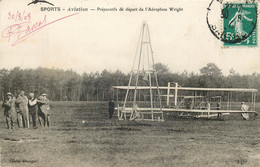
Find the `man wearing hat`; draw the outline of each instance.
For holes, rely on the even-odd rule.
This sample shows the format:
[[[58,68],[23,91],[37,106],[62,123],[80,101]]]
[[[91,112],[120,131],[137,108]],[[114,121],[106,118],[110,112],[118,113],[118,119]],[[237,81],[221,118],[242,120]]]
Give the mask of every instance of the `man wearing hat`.
[[[22,91],[21,92],[18,96],[16,100],[16,104],[18,105],[18,108],[22,116],[22,123],[23,121],[22,126],[25,128],[29,128],[29,122],[28,107],[28,99],[26,95],[25,97],[25,93],[26,92]]]
[[[41,126],[45,125],[43,126],[45,127],[50,126],[50,109],[49,100],[47,99],[47,95],[48,94],[44,93],[39,97],[38,101],[39,113],[38,111],[39,119]],[[44,125],[43,123],[44,121]]]
[[[33,126],[35,129],[36,125],[38,112],[37,100],[34,96],[34,93],[29,93],[29,99],[28,104],[29,114],[31,115],[32,119]]]
[[[4,115],[6,118],[6,122],[8,130],[9,129],[13,129],[16,116],[15,103],[15,99],[11,93],[9,91],[6,95],[6,97],[2,105],[2,106],[4,109]]]

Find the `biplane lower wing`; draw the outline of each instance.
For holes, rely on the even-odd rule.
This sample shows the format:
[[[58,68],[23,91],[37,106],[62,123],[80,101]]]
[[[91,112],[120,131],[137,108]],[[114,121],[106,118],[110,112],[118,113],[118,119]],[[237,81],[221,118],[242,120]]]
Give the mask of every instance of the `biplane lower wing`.
[[[184,109],[168,108],[162,108],[162,111],[165,112],[185,112],[202,113],[256,113],[256,111],[250,111],[234,110],[206,110],[190,109]],[[145,111],[149,111],[153,110],[155,112],[159,112],[161,111],[160,108],[156,108],[150,109],[152,108],[137,108],[136,111],[145,112]],[[134,110],[130,107],[126,107],[123,112],[130,112]],[[114,109],[122,111],[123,109],[123,107],[117,107]]]

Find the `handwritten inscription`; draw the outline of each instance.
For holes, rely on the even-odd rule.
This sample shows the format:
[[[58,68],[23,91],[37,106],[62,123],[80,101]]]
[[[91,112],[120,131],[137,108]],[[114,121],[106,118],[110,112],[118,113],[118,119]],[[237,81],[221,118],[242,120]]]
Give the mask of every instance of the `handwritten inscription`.
[[[69,15],[65,16],[50,22],[47,21],[47,16],[45,15],[44,14],[43,18],[35,22],[32,22],[30,13],[27,13],[27,15],[24,15],[25,12],[22,13],[18,12],[16,14],[12,14],[10,11],[8,14],[8,19],[16,23],[5,28],[1,34],[2,38],[4,38],[8,39],[8,42],[13,41],[11,45],[12,46],[14,46],[31,36],[33,35],[43,28],[54,23],[69,17],[79,14],[80,13],[76,13]]]
[[[8,20],[12,20],[17,22],[21,21],[19,22],[24,21],[30,21],[31,19],[31,13],[28,13],[24,11],[23,12],[17,11],[16,13],[8,12]]]

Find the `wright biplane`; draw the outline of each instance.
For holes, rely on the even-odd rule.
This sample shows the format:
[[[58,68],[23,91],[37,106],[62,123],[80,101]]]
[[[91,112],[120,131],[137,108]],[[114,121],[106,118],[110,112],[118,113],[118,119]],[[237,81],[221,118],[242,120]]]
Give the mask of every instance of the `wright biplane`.
[[[158,83],[157,73],[154,67],[154,59],[148,24],[144,22],[141,28],[138,44],[128,84],[128,86],[113,86],[113,92],[116,92],[116,100],[118,103],[116,109],[118,112],[118,116],[120,120],[125,120],[128,118],[131,120],[141,120],[164,121],[164,112],[178,112],[180,117],[208,118],[217,116],[218,117],[232,113],[241,113],[245,119],[248,119],[248,113],[256,113],[256,105],[255,107],[257,89],[229,88],[205,88],[185,87],[181,87],[178,83],[170,82],[164,87],[160,87]],[[246,102],[241,105],[242,100]]]
[[[248,113],[256,113],[256,97],[257,89],[229,88],[205,88],[185,87],[181,87],[176,83],[169,82],[167,87],[158,87],[158,88],[160,92],[160,96],[154,97],[153,106],[152,106],[146,102],[152,100],[149,98],[142,97],[143,92],[152,89],[154,92],[157,88],[157,87],[141,86],[136,87],[132,86],[131,87],[125,86],[114,86],[112,87],[118,91],[126,90],[133,91],[136,89],[137,93],[138,91],[136,101],[135,102],[133,98],[129,97],[130,105],[124,107],[119,105],[115,108],[118,112],[118,116],[122,119],[122,115],[126,120],[127,114],[133,113],[133,111],[138,112],[142,115],[139,119],[144,120],[145,118],[144,114],[148,114],[153,115],[148,119],[155,120],[158,116],[153,117],[154,113],[155,114],[166,112],[178,112],[179,117],[209,118],[213,117],[220,118],[224,115],[228,115],[231,113],[243,113],[242,116],[246,119],[248,119]],[[154,107],[157,102],[161,101],[161,107]],[[135,104],[135,108],[131,107],[131,104]],[[242,105],[247,105],[246,109],[243,108]],[[158,118],[163,119],[163,114]],[[175,87],[170,85],[175,84]]]

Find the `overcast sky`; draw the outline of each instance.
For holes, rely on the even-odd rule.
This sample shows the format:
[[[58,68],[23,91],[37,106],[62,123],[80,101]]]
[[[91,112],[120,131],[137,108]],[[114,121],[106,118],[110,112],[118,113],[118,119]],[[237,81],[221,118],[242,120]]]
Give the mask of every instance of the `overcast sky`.
[[[86,7],[90,8],[105,7],[125,7],[138,8],[152,7],[159,8],[178,7],[183,8],[183,12],[96,12],[92,11],[84,12],[80,12],[79,14],[54,23],[43,28],[32,36],[14,46],[10,46],[16,37],[14,35],[10,40],[0,37],[0,68],[12,68],[18,66],[22,68],[35,68],[39,66],[51,68],[72,69],[79,73],[101,71],[105,69],[114,71],[118,69],[124,72],[130,72],[132,66],[142,22],[146,20],[149,26],[153,49],[155,58],[155,62],[160,62],[168,65],[172,72],[181,72],[185,71],[198,73],[200,68],[204,67],[208,63],[213,62],[220,68],[224,74],[228,74],[229,70],[232,68],[237,72],[241,74],[250,74],[254,72],[260,72],[260,52],[259,47],[255,48],[245,48],[240,47],[226,48],[222,47],[223,43],[216,39],[210,32],[206,23],[206,16],[209,0],[191,1],[174,1],[170,0],[160,1],[119,1],[91,1],[69,0],[71,1],[49,0],[66,11],[41,12],[39,8],[48,5],[38,4],[33,6],[29,6],[18,0],[2,0],[0,3],[0,29],[1,34],[5,28],[16,23],[14,20],[8,20],[8,12],[16,13],[17,10],[31,13],[32,23],[40,21],[46,16],[47,23],[76,12],[66,12],[67,7]]]

